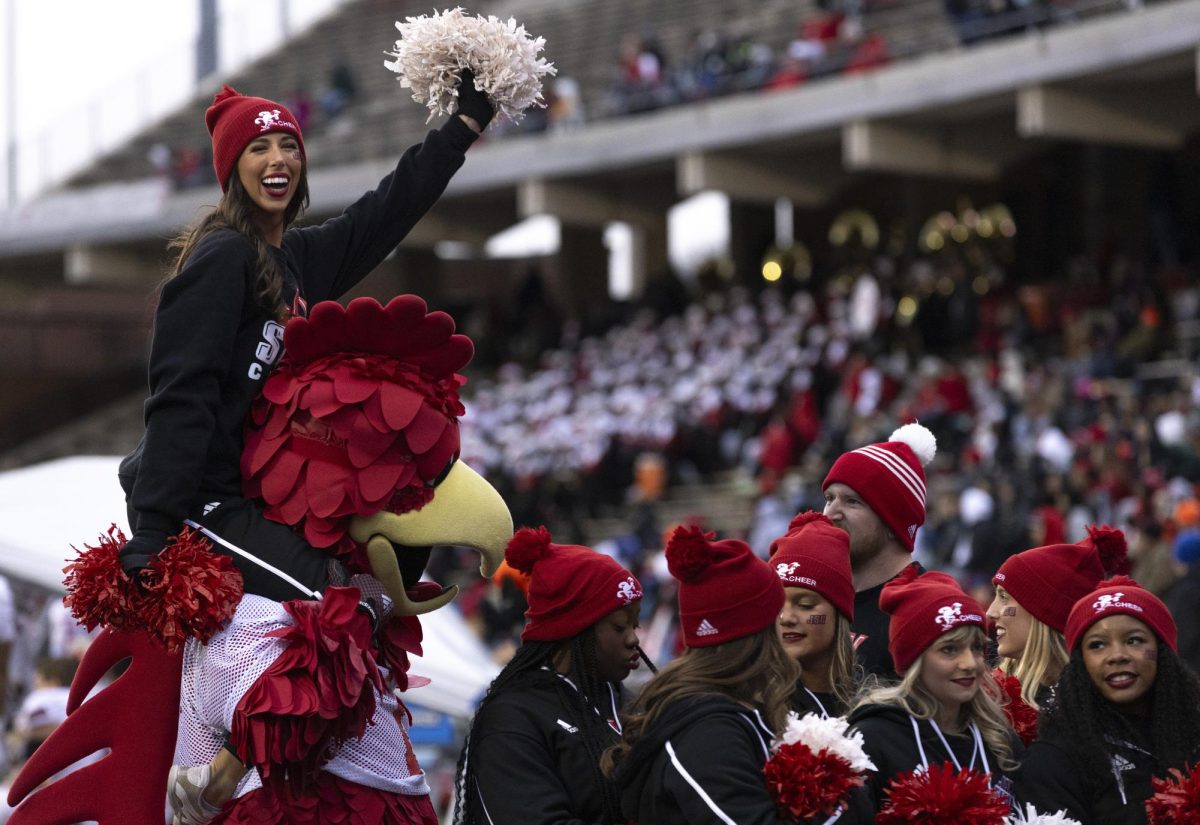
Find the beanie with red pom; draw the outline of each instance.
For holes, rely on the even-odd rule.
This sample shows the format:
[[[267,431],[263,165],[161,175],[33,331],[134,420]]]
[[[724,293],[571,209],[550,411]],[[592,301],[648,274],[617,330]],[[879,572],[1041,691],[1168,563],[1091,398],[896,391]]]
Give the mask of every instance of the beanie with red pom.
[[[1143,622],[1173,651],[1177,651],[1177,626],[1169,610],[1163,602],[1128,576],[1120,575],[1114,577],[1076,602],[1070,611],[1066,625],[1065,636],[1068,650],[1074,650],[1090,627],[1097,622],[1114,615],[1128,615]]]
[[[605,616],[642,598],[642,587],[634,575],[610,557],[583,546],[553,544],[546,527],[519,529],[506,547],[505,560],[514,569],[529,576],[527,595],[528,608],[525,614],[527,621],[521,637],[523,641],[556,641],[571,638],[594,624]]]
[[[883,587],[879,602],[881,609],[890,615],[888,647],[893,659],[897,673],[902,674],[944,633],[965,626],[975,625],[986,630],[987,622],[983,608],[965,592],[953,577],[939,572],[918,573],[916,565],[910,565]]]
[[[715,540],[714,535],[695,527],[678,527],[667,542],[666,555],[669,571],[680,582],[678,597],[680,621],[685,643],[690,647],[713,646],[753,634],[773,625],[784,604],[784,588],[775,572],[752,552],[746,543],[738,540]]]
[[[299,143],[301,156],[305,156],[303,139],[297,120],[283,104],[263,98],[244,96],[227,84],[215,95],[212,105],[206,110],[205,121],[211,137],[214,170],[223,191],[227,191],[230,177],[243,150],[255,138],[266,133],[285,132],[294,136]]]
[[[870,445],[845,453],[837,459],[822,484],[823,491],[835,483],[842,483],[854,490],[880,518],[906,549],[912,552],[917,530],[924,522],[926,513],[926,477],[923,467],[931,462],[936,453],[936,440],[931,432],[919,424],[911,423],[894,430],[887,442]]]
[[[1033,617],[1059,632],[1064,632],[1073,604],[1097,587],[1107,575],[1129,572],[1126,540],[1121,530],[1106,526],[1088,526],[1088,537],[1075,544],[1056,544],[1035,548],[1013,555],[1002,564],[993,579],[993,584],[1003,588]]]
[[[830,602],[847,620],[853,620],[855,594],[849,557],[850,536],[822,514],[809,511],[799,514],[793,518],[785,535],[772,542],[770,549],[770,563],[784,586],[807,588],[818,593]]]

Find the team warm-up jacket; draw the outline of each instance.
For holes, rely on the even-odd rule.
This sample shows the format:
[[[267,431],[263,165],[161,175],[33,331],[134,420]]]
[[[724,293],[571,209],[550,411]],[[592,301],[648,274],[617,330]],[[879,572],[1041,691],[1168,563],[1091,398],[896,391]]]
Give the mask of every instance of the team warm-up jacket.
[[[790,708],[799,716],[812,713],[825,718],[835,717],[844,715],[846,709],[841,700],[832,692],[816,692],[807,690],[802,684],[797,683],[797,688],[793,695]]]
[[[923,766],[932,767],[952,760],[932,726],[926,721],[918,721],[914,732],[912,716],[900,708],[884,705],[866,705],[855,709],[848,717],[852,727],[863,734],[864,749],[876,767],[876,772],[869,774],[865,788],[876,811],[886,802],[886,791],[889,783],[899,775]],[[1012,781],[998,765],[996,756],[985,744],[983,754],[975,758],[975,770],[992,772],[992,786],[1011,796]],[[971,734],[948,734],[942,733],[963,768],[970,765],[976,741]],[[1022,746],[1015,733],[1009,736],[1014,758],[1019,761],[1022,753]],[[981,756],[986,756],[986,769]]]
[[[155,320],[148,372],[150,393],[144,409],[147,429],[139,446],[122,462],[119,475],[132,511],[136,511],[135,535],[162,545],[202,504],[241,495],[240,462],[245,416],[282,351],[282,326],[253,299],[257,275],[254,245],[232,230],[221,230],[199,243],[179,274],[163,284]],[[272,250],[284,273],[284,301],[294,313],[306,314],[308,305],[341,296],[381,263],[441,195],[477,135],[456,116],[402,156],[395,170],[340,215],[319,225],[287,230],[281,246]]]
[[[772,736],[759,713],[721,697],[679,701],[667,707],[618,767],[615,779],[621,791],[622,812],[639,825],[778,825],[782,822],[766,785],[763,772]],[[844,825],[872,822],[872,818],[860,819],[847,813],[831,821]],[[818,825],[831,819],[823,816],[815,821]]]
[[[1165,774],[1170,766],[1161,766],[1150,752],[1147,736],[1143,732],[1131,741],[1121,738],[1109,738],[1111,760],[1109,769],[1098,774],[1087,770],[1071,746],[1057,737],[1040,739],[1031,744],[1019,769],[1014,776],[1016,796],[1020,804],[1033,804],[1044,814],[1064,809],[1068,816],[1088,825],[1143,825],[1147,821],[1143,805],[1152,794],[1152,776]]]
[[[520,675],[490,698],[474,723],[467,754],[473,774],[472,786],[463,790],[470,823],[537,823],[541,825],[578,825],[613,822],[606,816],[596,759],[588,753],[583,737],[582,706],[565,698],[562,688],[573,692],[576,688],[564,677],[545,669]],[[598,708],[601,751],[619,741],[615,690],[610,686],[605,707]]]

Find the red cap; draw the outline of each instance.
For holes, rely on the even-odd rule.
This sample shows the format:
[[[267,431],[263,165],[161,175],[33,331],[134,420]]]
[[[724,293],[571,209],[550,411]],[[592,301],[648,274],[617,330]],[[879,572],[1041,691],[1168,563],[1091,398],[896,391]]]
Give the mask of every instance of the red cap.
[[[1177,651],[1177,626],[1169,610],[1161,600],[1127,576],[1115,576],[1076,602],[1070,612],[1066,625],[1065,636],[1068,649],[1073,651],[1090,626],[1109,616],[1122,614],[1134,617],[1149,626],[1161,641],[1173,651]]]
[[[799,514],[793,518],[785,535],[772,542],[770,549],[770,561],[784,586],[802,587],[815,591],[825,598],[848,620],[853,620],[855,594],[849,557],[850,535],[838,528],[824,515],[810,511]]]
[[[521,637],[523,641],[557,641],[575,636],[608,614],[641,598],[643,594],[640,584],[633,574],[608,556],[583,546],[553,544],[545,527],[519,529],[506,546],[505,560],[512,568],[529,576],[527,622]]]
[[[1106,526],[1089,526],[1088,537],[1075,544],[1055,544],[1031,549],[1011,556],[1002,564],[993,579],[993,584],[1004,588],[1023,608],[1040,621],[1059,632],[1064,632],[1070,611],[1075,602],[1095,589],[1108,574],[1129,572],[1125,536],[1120,530]]]
[[[227,84],[215,96],[212,105],[206,110],[205,121],[212,140],[214,170],[223,191],[227,191],[229,179],[244,148],[255,138],[266,133],[285,132],[294,136],[300,144],[301,156],[305,155],[303,139],[297,120],[285,105],[263,98],[244,96]]]
[[[897,673],[904,673],[919,656],[944,633],[966,625],[976,625],[986,630],[985,610],[965,592],[952,576],[937,572],[927,572],[918,576],[916,565],[910,565],[882,588],[879,606],[891,616],[889,627],[889,648]]]
[[[783,586],[775,572],[752,552],[746,543],[738,540],[714,540],[714,533],[705,533],[696,527],[678,527],[667,542],[666,555],[670,572],[680,582],[678,597],[681,627],[685,643],[690,647],[713,646],[753,634],[774,625],[785,601]]]
[[[887,442],[870,445],[845,453],[837,459],[823,482],[822,491],[834,483],[842,483],[853,489],[875,512],[905,548],[912,552],[917,529],[924,523],[926,511],[926,478],[923,466],[929,463],[936,453],[936,439],[927,428],[915,423],[905,425],[894,431]]]

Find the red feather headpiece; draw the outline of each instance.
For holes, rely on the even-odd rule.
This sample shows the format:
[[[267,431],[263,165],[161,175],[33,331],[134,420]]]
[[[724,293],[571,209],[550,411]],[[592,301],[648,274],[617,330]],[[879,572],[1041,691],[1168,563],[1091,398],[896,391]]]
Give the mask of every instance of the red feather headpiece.
[[[433,496],[429,485],[459,452],[458,418],[464,413],[458,390],[466,380],[457,373],[474,355],[470,338],[454,332],[454,321],[444,312],[429,312],[423,299],[402,294],[383,306],[371,298],[357,298],[344,308],[335,302],[318,303],[307,317],[290,320],[284,334],[285,355],[252,410],[242,460],[243,487],[246,497],[263,500],[267,517],[294,527],[312,545],[344,555],[353,545],[346,535],[351,518],[387,510],[398,513],[421,508]]]

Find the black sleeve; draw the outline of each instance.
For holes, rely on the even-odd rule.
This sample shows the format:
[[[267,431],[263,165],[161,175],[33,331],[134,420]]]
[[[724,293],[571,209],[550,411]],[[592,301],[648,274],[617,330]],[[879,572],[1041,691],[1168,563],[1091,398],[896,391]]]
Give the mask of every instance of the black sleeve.
[[[134,534],[161,540],[176,532],[196,500],[221,399],[221,388],[230,364],[246,291],[246,273],[255,253],[248,243],[231,232],[219,232],[199,244],[179,274],[164,284],[155,316],[149,367],[150,396],[145,407],[146,432],[137,479],[130,496],[130,505],[139,515]]]
[[[537,735],[536,720],[511,712],[499,713],[501,707],[492,705],[487,716],[476,724],[476,741],[472,742],[468,754],[472,767],[474,787],[463,789],[470,797],[465,803],[478,814],[473,821],[500,823],[528,822],[549,825],[585,825],[571,810],[570,797],[564,785],[555,760],[544,739]]]
[[[1019,768],[1013,775],[1015,795],[1019,804],[1023,807],[1028,804],[1034,805],[1039,812],[1048,813],[1064,810],[1067,816],[1083,823],[1093,821],[1091,806],[1088,801],[1092,797],[1080,768],[1063,750],[1045,742],[1035,741],[1029,747]]]
[[[685,820],[691,825],[726,825],[729,821],[741,825],[776,825],[780,822],[775,804],[766,786],[763,772],[766,756],[758,739],[745,721],[736,716],[721,714],[704,720],[667,740],[665,745],[667,761],[664,776],[664,789],[675,801]]]
[[[340,297],[383,261],[441,196],[450,180],[465,161],[465,152],[478,136],[456,116],[452,116],[440,129],[429,132],[423,143],[410,147],[401,158],[395,170],[384,178],[376,189],[365,194],[338,216],[316,226],[289,231],[284,242],[299,273],[305,296],[310,304]]]

